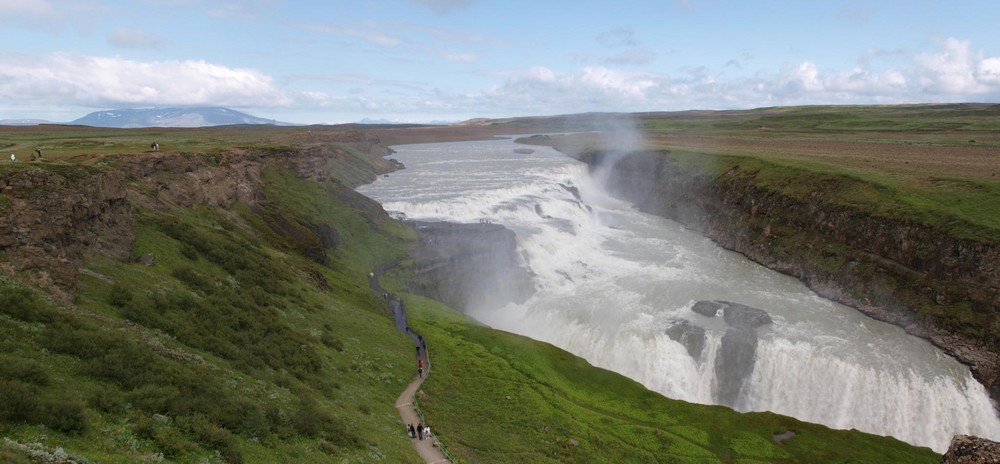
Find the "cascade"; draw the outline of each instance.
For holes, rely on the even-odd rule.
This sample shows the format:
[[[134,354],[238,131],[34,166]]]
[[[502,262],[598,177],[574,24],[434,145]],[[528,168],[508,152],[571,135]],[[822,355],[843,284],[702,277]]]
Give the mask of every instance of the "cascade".
[[[474,223],[485,219],[515,231],[524,261],[533,274],[536,293],[523,303],[482,309],[474,304],[462,309],[485,324],[554,344],[599,366],[621,373],[669,397],[706,404],[724,404],[741,411],[771,411],[838,428],[854,428],[945,451],[953,434],[963,433],[1000,440],[1000,423],[985,389],[970,376],[969,369],[927,343],[896,327],[865,317],[853,309],[819,297],[796,279],[767,269],[719,246],[671,221],[647,215],[608,195],[583,164],[541,146],[529,155],[512,152],[518,146],[509,140],[399,146],[393,156],[408,168],[358,189],[381,203],[386,210],[414,219]],[[771,323],[737,328],[725,317],[693,310],[699,302],[726,301],[765,311]]]

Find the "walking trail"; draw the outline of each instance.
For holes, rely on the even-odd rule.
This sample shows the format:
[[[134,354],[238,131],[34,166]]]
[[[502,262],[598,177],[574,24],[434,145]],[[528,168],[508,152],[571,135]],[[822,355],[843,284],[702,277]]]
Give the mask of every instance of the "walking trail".
[[[377,278],[391,264],[381,267],[369,275],[371,289],[376,291],[390,302],[392,309],[397,329],[405,333],[414,341],[415,351],[414,370],[420,360],[423,364],[423,374],[415,376],[396,400],[395,405],[400,414],[404,427],[412,424],[415,430],[417,425],[422,423],[413,403],[414,397],[422,383],[428,376],[430,372],[430,361],[423,338],[409,329],[406,318],[405,307],[402,301],[394,297],[380,287]],[[442,464],[451,462],[437,445],[437,440],[432,431],[421,439],[415,436],[411,441],[421,457],[428,464]]]

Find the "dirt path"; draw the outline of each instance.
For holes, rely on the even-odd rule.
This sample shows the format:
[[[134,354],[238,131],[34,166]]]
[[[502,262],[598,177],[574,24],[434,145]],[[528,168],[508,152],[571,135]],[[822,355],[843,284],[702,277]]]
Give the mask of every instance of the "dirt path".
[[[406,425],[413,425],[414,429],[419,425],[423,425],[419,416],[413,404],[414,398],[422,383],[428,376],[430,372],[430,365],[429,356],[423,339],[408,327],[404,303],[384,290],[378,283],[378,275],[396,263],[392,263],[380,267],[369,274],[370,287],[385,298],[390,304],[397,329],[404,333],[414,341],[415,351],[414,370],[418,368],[417,364],[422,361],[423,370],[422,375],[417,374],[396,400],[395,406],[399,412],[405,429]],[[417,437],[410,439],[423,460],[430,464],[442,464],[451,462],[436,445],[437,441],[432,432],[421,439]]]
[[[415,395],[423,381],[429,375],[430,369],[430,365],[426,351],[422,350],[421,355],[418,359],[423,360],[424,371],[423,378],[416,376],[396,400],[395,406],[399,411],[402,420],[404,425],[411,424],[416,428],[420,423],[420,419],[413,405],[413,400]],[[412,439],[414,446],[426,463],[450,463],[442,451],[436,447],[436,439],[433,435],[433,429],[431,436],[425,436],[423,440],[416,438]]]

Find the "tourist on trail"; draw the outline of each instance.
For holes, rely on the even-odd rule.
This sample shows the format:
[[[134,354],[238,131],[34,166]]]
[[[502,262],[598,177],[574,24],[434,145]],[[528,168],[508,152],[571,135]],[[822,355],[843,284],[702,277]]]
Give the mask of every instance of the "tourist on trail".
[[[422,367],[418,367],[418,374],[419,378],[423,379],[423,369]]]
[[[421,346],[416,346],[416,356],[418,356],[419,358]]]
[[[432,439],[431,430],[429,426],[425,426],[424,429],[424,434],[426,438],[431,439]]]
[[[418,359],[418,367],[422,368],[423,367],[423,363],[422,360]]]
[[[424,427],[422,424],[418,423],[417,430],[418,438],[421,440],[425,439],[424,438]]]
[[[414,427],[411,422],[410,424],[407,424],[407,432],[410,439],[415,438],[415,431]]]

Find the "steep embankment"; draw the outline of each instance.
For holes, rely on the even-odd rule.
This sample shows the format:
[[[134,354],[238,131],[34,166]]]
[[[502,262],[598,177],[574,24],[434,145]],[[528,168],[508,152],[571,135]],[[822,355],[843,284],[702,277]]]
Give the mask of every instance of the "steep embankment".
[[[365,138],[341,136],[338,142],[284,150],[234,150],[201,154],[155,153],[117,156],[91,167],[43,163],[4,164],[0,170],[0,388],[0,462],[278,462],[292,458],[307,462],[379,459],[395,462],[419,462],[400,428],[392,403],[411,375],[412,346],[394,330],[383,300],[369,291],[365,277],[373,264],[401,257],[413,234],[351,188],[388,168]]]
[[[897,198],[891,190],[853,176],[788,164],[779,164],[752,158],[649,152],[622,155],[590,150],[578,156],[594,170],[607,169],[607,184],[612,193],[636,204],[643,211],[673,219],[766,266],[798,277],[821,295],[850,305],[875,318],[899,325],[914,335],[925,337],[971,366],[975,376],[988,387],[994,398],[1000,398],[1000,357],[997,336],[1000,331],[1000,251],[995,231],[966,224],[955,218],[942,218],[933,213],[917,211]]]

